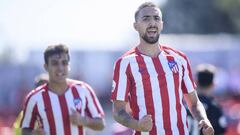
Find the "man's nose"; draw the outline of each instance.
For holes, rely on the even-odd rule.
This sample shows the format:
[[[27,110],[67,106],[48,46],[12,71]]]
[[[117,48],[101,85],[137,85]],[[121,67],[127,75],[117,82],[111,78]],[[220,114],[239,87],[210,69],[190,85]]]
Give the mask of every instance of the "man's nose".
[[[155,26],[156,22],[152,17],[149,22],[149,26],[151,27]]]
[[[61,71],[62,70],[64,69],[64,65],[63,64],[59,64],[57,68],[57,69]]]

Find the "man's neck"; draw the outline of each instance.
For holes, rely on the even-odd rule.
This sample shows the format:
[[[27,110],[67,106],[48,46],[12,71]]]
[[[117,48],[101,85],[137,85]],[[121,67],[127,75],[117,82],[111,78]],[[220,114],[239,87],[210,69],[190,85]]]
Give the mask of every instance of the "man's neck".
[[[48,86],[50,90],[51,91],[59,95],[63,95],[61,94],[65,93],[66,89],[67,91],[68,85],[67,84],[67,80],[63,82],[59,82],[49,81]]]
[[[140,43],[137,47],[140,52],[151,57],[155,57],[158,56],[161,51],[160,47],[158,43],[154,44],[144,44]]]

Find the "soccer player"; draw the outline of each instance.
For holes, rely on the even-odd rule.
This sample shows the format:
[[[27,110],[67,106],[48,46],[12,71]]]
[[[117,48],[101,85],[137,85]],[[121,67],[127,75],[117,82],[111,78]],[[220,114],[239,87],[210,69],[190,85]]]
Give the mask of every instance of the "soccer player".
[[[23,134],[36,134],[59,135],[83,135],[85,134],[84,130],[85,126],[95,130],[102,130],[104,127],[104,113],[100,104],[92,88],[87,84],[81,81],[73,80],[67,78],[70,68],[69,64],[70,58],[68,48],[64,45],[61,44],[57,45],[48,46],[44,53],[44,62],[45,60],[44,69],[48,72],[49,78],[49,82],[46,84],[40,86],[30,92],[26,98],[23,116],[21,123],[22,131]],[[34,121],[39,121],[42,128],[34,129]]]
[[[204,135],[213,135],[214,131],[212,126],[208,119],[204,108],[202,104],[199,100],[196,93],[196,87],[193,81],[189,62],[185,54],[169,47],[159,44],[159,39],[160,33],[163,27],[162,14],[159,8],[153,2],[148,2],[141,4],[135,13],[134,29],[139,33],[140,43],[135,47],[126,53],[116,61],[114,69],[113,84],[113,88],[111,96],[111,99],[113,103],[113,116],[115,120],[123,125],[131,128],[135,130],[135,135],[145,134],[150,135],[188,135],[189,133],[187,126],[186,111],[183,104],[183,98],[184,98],[192,114],[198,121],[199,127],[202,131]],[[129,102],[132,110],[132,115],[126,112],[126,108],[127,102]]]

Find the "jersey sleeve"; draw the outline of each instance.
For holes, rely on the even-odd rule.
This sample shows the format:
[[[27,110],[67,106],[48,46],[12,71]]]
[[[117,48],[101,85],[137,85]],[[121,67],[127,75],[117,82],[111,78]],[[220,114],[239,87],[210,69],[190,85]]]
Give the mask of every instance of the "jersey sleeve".
[[[30,95],[32,96],[27,96],[27,97],[24,104],[23,116],[20,125],[21,123],[21,128],[29,128],[33,129],[34,128],[34,124],[37,119],[37,115],[38,111],[36,101],[34,98],[34,96]]]
[[[127,60],[120,59],[115,63],[114,68],[113,79],[112,86],[111,99],[112,101],[116,100],[125,101],[127,102],[128,100],[128,96],[130,89],[130,82],[131,82],[129,77],[128,76],[128,70],[130,70],[130,65],[128,61],[127,63]]]
[[[193,92],[196,88],[196,85],[193,79],[192,73],[189,60],[188,59],[184,54],[183,59],[183,74],[182,83],[182,87],[183,93],[189,93]]]
[[[104,117],[104,113],[101,105],[94,91],[90,86],[86,84],[87,90],[88,91],[86,96],[87,100],[86,110],[87,114],[88,114],[93,118],[102,118]]]

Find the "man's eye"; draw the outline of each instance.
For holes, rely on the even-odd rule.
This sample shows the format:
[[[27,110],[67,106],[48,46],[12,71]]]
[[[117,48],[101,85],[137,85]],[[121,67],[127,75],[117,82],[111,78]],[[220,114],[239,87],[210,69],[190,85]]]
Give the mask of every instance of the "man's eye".
[[[160,21],[160,17],[155,17],[155,20]]]
[[[68,65],[68,61],[63,61],[63,65]]]
[[[148,21],[150,19],[146,17],[147,18],[143,18],[143,21]]]
[[[57,62],[52,62],[52,66],[53,64],[54,66],[58,64]]]

